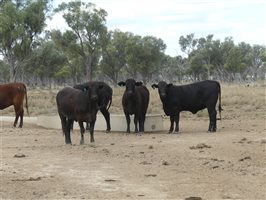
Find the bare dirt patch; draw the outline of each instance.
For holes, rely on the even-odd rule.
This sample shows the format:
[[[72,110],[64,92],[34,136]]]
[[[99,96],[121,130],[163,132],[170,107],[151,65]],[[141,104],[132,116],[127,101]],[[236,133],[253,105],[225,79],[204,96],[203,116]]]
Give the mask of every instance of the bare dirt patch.
[[[85,134],[85,145],[79,145],[79,131],[75,131],[72,135],[73,145],[65,145],[61,130],[42,129],[26,123],[23,129],[11,128],[12,123],[3,123],[0,128],[1,140],[1,182],[0,195],[1,199],[187,199],[191,198],[206,199],[265,199],[266,175],[265,160],[265,119],[226,119],[218,123],[218,133],[207,133],[208,120],[181,119],[180,125],[181,133],[177,134],[167,134],[167,130],[159,133],[147,133],[140,136],[129,134],[113,132],[108,134],[96,131],[95,136],[96,144],[89,144],[89,134]]]

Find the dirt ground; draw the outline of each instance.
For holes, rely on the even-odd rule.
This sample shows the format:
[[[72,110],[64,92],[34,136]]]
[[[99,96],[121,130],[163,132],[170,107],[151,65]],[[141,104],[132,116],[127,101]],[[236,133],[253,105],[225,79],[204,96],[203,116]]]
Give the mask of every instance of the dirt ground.
[[[1,139],[1,178],[0,199],[7,199],[185,199],[191,197],[200,197],[197,199],[265,199],[266,185],[265,147],[266,143],[265,133],[266,129],[264,119],[251,118],[246,120],[238,119],[224,119],[222,122],[218,121],[218,131],[214,133],[207,133],[208,120],[198,119],[181,119],[180,124],[181,133],[177,134],[168,134],[167,131],[158,133],[146,133],[141,136],[115,132],[107,133],[95,131],[95,144],[89,144],[89,134],[85,134],[85,145],[79,145],[80,133],[76,129],[72,135],[72,145],[65,145],[61,130],[44,129],[31,124],[25,124],[23,128],[11,128],[12,123],[2,122],[0,127]],[[165,126],[168,130],[168,120]]]

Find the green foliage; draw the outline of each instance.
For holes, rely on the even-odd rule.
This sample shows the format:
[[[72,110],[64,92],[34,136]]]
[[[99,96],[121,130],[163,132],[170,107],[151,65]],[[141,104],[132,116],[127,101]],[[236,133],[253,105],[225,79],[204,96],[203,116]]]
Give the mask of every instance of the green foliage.
[[[126,33],[122,32],[118,30],[114,30],[116,31],[111,31],[109,34],[109,40],[104,50],[103,51],[103,56],[101,62],[101,68],[102,72],[112,80],[114,84],[116,84],[118,80],[118,76],[122,68],[126,66],[126,45],[127,41],[131,34],[126,32]]]
[[[54,11],[63,13],[63,17],[68,25],[72,29],[63,34],[62,39],[59,39],[63,41],[63,44],[66,44],[67,40],[71,39],[71,45],[63,45],[67,51],[76,56],[80,56],[82,58],[86,74],[86,79],[91,81],[92,75],[92,65],[94,61],[96,64],[100,56],[99,52],[106,43],[107,29],[105,23],[107,14],[105,10],[101,9],[97,9],[95,5],[91,3],[86,3],[79,1],[72,1],[72,2],[60,4]],[[69,53],[68,56],[68,60],[71,60]]]
[[[35,48],[37,44],[37,36],[43,31],[45,24],[45,13],[48,8],[48,1],[44,1],[40,0],[34,1],[26,0],[28,1],[5,1],[1,3],[0,8],[0,53],[8,62],[10,69],[10,80],[15,82],[15,77],[17,69],[25,65],[25,61],[30,55],[34,46]]]
[[[194,39],[194,33],[192,33],[186,36],[187,37],[181,36],[179,39],[179,44],[181,48],[182,51],[188,55],[195,49],[198,42],[198,40],[196,39]]]
[[[7,82],[9,78],[9,67],[6,62],[5,62],[2,60],[0,60],[0,78],[2,77],[4,80],[4,82]]]
[[[127,70],[132,77],[136,77],[137,73],[141,74],[144,80],[144,82],[147,82],[154,73],[157,72],[160,63],[163,58],[163,54],[166,47],[166,46],[163,41],[163,40],[156,38],[152,36],[146,36],[142,38],[141,36],[135,35],[137,36],[132,35],[127,41],[126,52],[126,56],[127,64],[131,67]]]
[[[55,73],[59,70],[60,70],[62,65],[66,62],[66,58],[64,54],[56,48],[55,44],[51,41],[46,42],[45,40],[38,48],[33,51],[32,57],[29,63],[28,62],[29,66],[27,69],[29,74],[34,74],[40,77],[47,77],[51,78],[55,77]]]
[[[235,73],[240,72],[244,70],[246,66],[245,62],[244,64],[243,55],[242,56],[241,52],[240,48],[236,47],[230,49],[225,65],[225,69],[233,73]]]

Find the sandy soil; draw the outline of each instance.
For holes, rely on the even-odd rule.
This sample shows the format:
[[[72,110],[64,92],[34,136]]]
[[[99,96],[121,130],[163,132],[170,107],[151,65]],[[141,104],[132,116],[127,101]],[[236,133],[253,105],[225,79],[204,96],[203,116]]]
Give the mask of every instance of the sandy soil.
[[[1,138],[1,178],[0,199],[7,199],[185,199],[191,197],[198,197],[204,199],[265,199],[266,185],[265,147],[266,143],[265,133],[266,129],[264,119],[238,119],[226,119],[218,123],[218,133],[206,133],[208,120],[181,119],[180,126],[181,132],[177,134],[167,134],[167,131],[158,133],[147,133],[141,136],[130,134],[113,132],[109,134],[102,132],[95,132],[96,144],[89,144],[89,134],[85,134],[85,145],[79,145],[79,131],[75,131],[72,135],[73,145],[65,145],[61,130],[44,129],[30,124],[25,124],[23,129],[11,128],[11,123],[3,123],[0,128]]]

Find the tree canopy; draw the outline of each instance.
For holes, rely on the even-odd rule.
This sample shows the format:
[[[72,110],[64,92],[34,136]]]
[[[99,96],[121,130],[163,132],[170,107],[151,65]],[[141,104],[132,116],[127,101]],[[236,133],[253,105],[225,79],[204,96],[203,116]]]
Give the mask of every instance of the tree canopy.
[[[151,35],[138,35],[131,32],[124,32],[118,29],[108,30],[106,24],[107,12],[94,4],[83,1],[71,1],[59,4],[57,8],[53,8],[53,13],[62,15],[67,26],[66,30],[45,30],[46,20],[50,17],[51,5],[50,0],[25,0],[19,1],[5,0],[0,2],[0,82],[17,81],[24,81],[32,85],[50,86],[54,84],[75,84],[96,79],[110,82],[116,84],[120,79],[131,78],[139,79],[146,83],[156,80],[183,81],[195,81],[209,79],[216,79],[224,81],[241,81],[261,79],[265,80],[266,72],[266,46],[261,44],[251,45],[244,41],[236,45],[234,40],[230,35],[223,40],[215,39],[215,35],[211,34],[197,38],[194,33],[180,36],[176,36],[176,45],[184,53],[173,57],[165,54],[166,45],[162,39]]]

